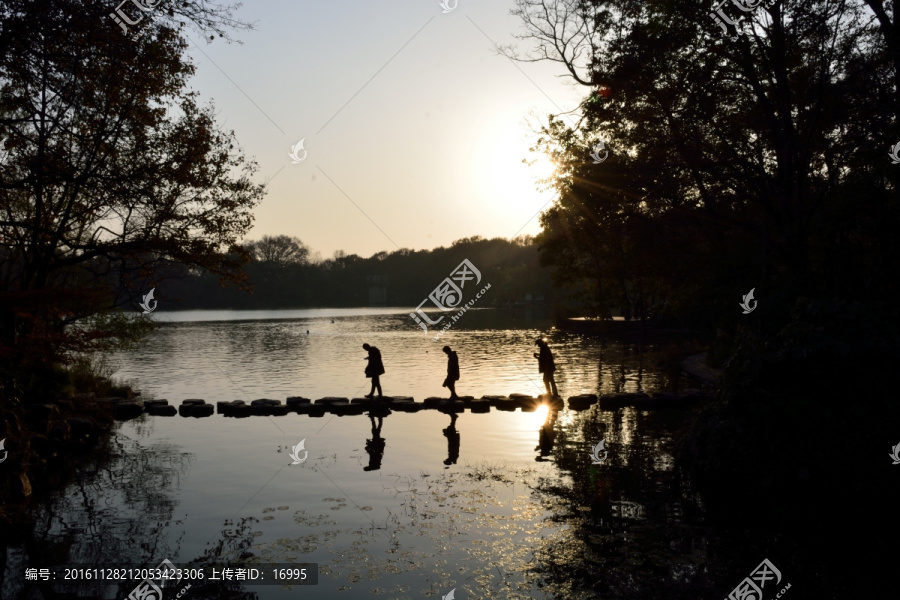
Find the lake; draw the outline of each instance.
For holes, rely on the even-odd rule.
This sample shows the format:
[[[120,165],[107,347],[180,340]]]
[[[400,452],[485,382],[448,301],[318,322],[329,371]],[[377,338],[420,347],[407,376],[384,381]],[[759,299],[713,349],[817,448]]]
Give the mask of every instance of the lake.
[[[78,478],[37,511],[33,548],[9,548],[7,568],[15,573],[17,557],[42,555],[46,566],[78,563],[100,567],[129,563],[155,566],[167,558],[176,566],[318,563],[318,586],[245,586],[195,582],[183,597],[257,598],[443,597],[453,590],[456,598],[591,598],[590,579],[602,571],[610,590],[620,587],[639,594],[676,585],[727,592],[734,586],[709,580],[702,511],[688,479],[674,467],[673,433],[689,421],[688,411],[550,410],[544,405],[534,412],[463,413],[454,422],[442,412],[393,413],[380,420],[364,416],[210,418],[143,417],[115,425],[111,460],[87,460]],[[533,339],[545,334],[556,357],[559,394],[677,390],[697,385],[657,366],[657,346],[628,344],[555,330],[526,311],[471,310],[437,342],[411,322],[406,308],[154,313],[161,326],[137,350],[110,357],[117,378],[129,381],[147,398],[165,398],[175,405],[188,398],[219,400],[328,396],[359,397],[369,391],[363,342],[380,347],[385,365],[384,394],[423,398],[447,395],[441,384],[446,373],[445,343],[460,353],[459,395],[543,394]],[[134,584],[117,587],[86,583],[80,597],[125,597]],[[1,590],[3,598],[45,598],[8,575]],[[309,458],[294,466],[288,453],[303,439]],[[591,449],[604,439],[609,458],[592,465]],[[540,442],[553,448],[542,457]]]

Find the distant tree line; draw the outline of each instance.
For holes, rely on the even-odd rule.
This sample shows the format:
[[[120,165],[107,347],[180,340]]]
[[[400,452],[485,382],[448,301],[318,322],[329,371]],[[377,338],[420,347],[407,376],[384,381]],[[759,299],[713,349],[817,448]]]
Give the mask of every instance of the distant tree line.
[[[479,288],[491,283],[490,295],[480,302],[481,307],[513,304],[538,299],[549,300],[552,292],[549,270],[540,266],[538,252],[530,237],[523,236],[510,240],[501,238],[485,239],[479,236],[457,240],[451,246],[425,250],[400,249],[393,252],[379,252],[367,258],[338,251],[330,259],[317,259],[315,253],[298,238],[285,235],[269,236],[245,244],[251,259],[243,268],[247,276],[245,288],[222,287],[217,276],[206,271],[194,271],[186,267],[168,269],[156,285],[156,297],[162,309],[232,308],[238,309],[289,308],[299,307],[416,306],[464,260],[468,259],[482,274]]]

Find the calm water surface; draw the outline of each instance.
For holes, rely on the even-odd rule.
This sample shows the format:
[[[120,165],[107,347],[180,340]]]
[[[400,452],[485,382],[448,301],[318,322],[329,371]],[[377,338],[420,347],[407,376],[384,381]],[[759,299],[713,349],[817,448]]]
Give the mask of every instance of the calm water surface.
[[[694,575],[704,558],[679,549],[675,566],[669,556],[646,557],[646,538],[660,526],[699,518],[690,485],[674,472],[672,434],[687,418],[680,411],[550,411],[545,406],[536,411],[460,415],[453,431],[449,416],[436,411],[389,414],[381,424],[364,416],[300,416],[197,419],[146,417],[116,425],[113,460],[86,466],[82,476],[39,512],[35,544],[54,549],[43,556],[48,563],[154,563],[166,558],[181,566],[203,558],[223,567],[240,557],[261,563],[319,563],[319,586],[302,588],[246,587],[260,598],[441,597],[455,588],[457,598],[572,598],[589,596],[558,574],[559,561],[577,553],[580,561],[614,562],[641,585],[642,577],[662,585]],[[358,397],[368,392],[363,342],[380,347],[387,372],[382,379],[385,395],[441,396],[447,360],[440,348],[446,343],[459,352],[462,376],[457,391],[463,395],[543,393],[532,340],[546,333],[556,357],[561,395],[671,389],[691,385],[682,379],[672,380],[655,365],[655,350],[556,331],[526,315],[473,310],[438,342],[412,325],[406,309],[323,309],[279,311],[194,311],[153,315],[163,325],[135,351],[111,357],[117,377],[131,381],[148,398],[220,400],[328,396]],[[703,545],[692,534],[652,542],[663,555],[676,545]],[[604,465],[591,465],[589,448],[605,437],[610,456]],[[42,598],[6,577],[2,597]],[[131,587],[85,589],[82,597],[124,597]],[[290,467],[289,448],[304,439],[309,456],[303,464]],[[556,443],[544,460],[537,449],[541,428]],[[194,586],[194,597],[217,596]]]

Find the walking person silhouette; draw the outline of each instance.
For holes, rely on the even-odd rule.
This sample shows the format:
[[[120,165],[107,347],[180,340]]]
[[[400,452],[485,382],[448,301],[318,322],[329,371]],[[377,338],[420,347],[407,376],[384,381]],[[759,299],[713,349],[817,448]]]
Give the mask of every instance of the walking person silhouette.
[[[457,352],[451,350],[450,346],[444,346],[442,351],[448,355],[447,376],[441,387],[447,387],[451,393],[450,399],[453,400],[458,399],[455,389],[455,382],[460,379],[459,365]]]
[[[557,398],[559,395],[554,377],[554,373],[556,369],[552,353],[547,343],[546,339],[538,338],[534,343],[539,346],[539,353],[534,353],[534,357],[538,359],[539,363],[539,372],[543,374],[543,379],[546,388],[547,394]]]
[[[372,379],[372,385],[370,393],[364,397],[372,399],[377,388],[379,399],[383,398],[382,388],[380,382],[380,375],[385,373],[380,351],[377,347],[371,346],[367,343],[362,346],[368,353],[366,359],[368,362],[365,372],[366,377]]]

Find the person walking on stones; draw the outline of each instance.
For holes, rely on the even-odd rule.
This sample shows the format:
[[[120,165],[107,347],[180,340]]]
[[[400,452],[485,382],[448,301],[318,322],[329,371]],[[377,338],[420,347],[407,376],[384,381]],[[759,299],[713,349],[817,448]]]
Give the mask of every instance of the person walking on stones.
[[[385,372],[380,351],[377,347],[371,346],[368,344],[363,344],[363,348],[369,353],[366,359],[368,362],[365,372],[366,377],[372,379],[372,385],[370,393],[364,397],[372,399],[377,388],[379,399],[383,398],[383,394],[380,382],[380,375],[384,374]]]
[[[552,353],[547,343],[546,339],[538,338],[534,343],[539,346],[539,353],[534,353],[534,357],[538,359],[539,363],[539,372],[543,374],[543,379],[546,388],[547,394],[553,397],[558,397],[558,391],[554,377],[555,365]]]
[[[460,379],[459,365],[457,352],[451,350],[450,346],[444,346],[442,350],[448,355],[447,376],[441,387],[447,387],[451,393],[450,399],[455,400],[459,398],[455,390],[455,382]]]

